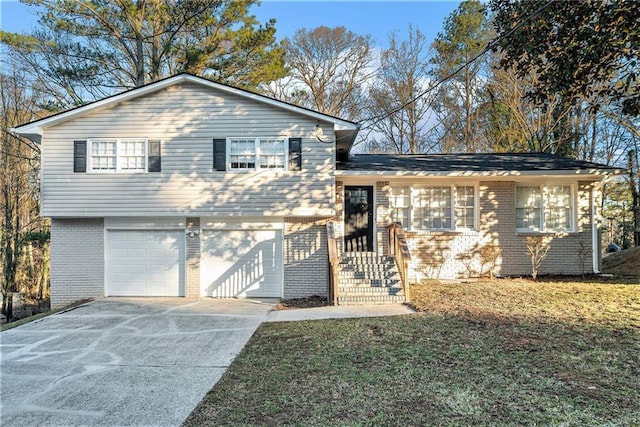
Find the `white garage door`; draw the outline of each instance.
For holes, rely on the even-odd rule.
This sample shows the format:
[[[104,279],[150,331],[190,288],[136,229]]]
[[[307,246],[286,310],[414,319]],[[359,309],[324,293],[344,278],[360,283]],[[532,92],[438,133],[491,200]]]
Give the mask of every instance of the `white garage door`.
[[[108,230],[107,235],[107,267],[105,295],[110,296],[184,296],[185,239],[184,232],[176,231],[152,231]]]
[[[201,233],[202,248],[201,257],[201,277],[202,295],[218,297],[281,297],[283,285],[282,232],[278,230],[208,230]]]

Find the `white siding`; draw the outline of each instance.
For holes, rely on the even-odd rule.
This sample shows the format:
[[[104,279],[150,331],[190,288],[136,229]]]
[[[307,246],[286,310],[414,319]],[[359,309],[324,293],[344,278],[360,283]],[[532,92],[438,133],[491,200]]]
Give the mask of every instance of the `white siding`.
[[[312,135],[316,125],[316,120],[265,104],[226,94],[192,84],[174,86],[62,124],[45,130],[42,149],[42,215],[51,217],[158,216],[199,216],[271,215],[326,216],[333,214],[332,196],[334,191],[333,171],[334,145],[320,143]],[[162,172],[139,174],[107,174],[73,173],[73,141],[100,137],[105,138],[143,137],[162,140]],[[302,137],[302,171],[213,172],[213,138],[232,136],[273,136]],[[333,135],[332,126],[322,122],[325,135]]]

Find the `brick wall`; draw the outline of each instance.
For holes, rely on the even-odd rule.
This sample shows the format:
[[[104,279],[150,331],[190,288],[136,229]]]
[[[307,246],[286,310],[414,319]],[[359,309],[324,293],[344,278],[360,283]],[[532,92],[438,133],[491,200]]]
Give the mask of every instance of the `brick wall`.
[[[201,248],[200,233],[201,235],[200,222],[200,217],[187,217],[186,222],[186,229],[187,233],[186,242],[186,264],[185,297],[192,298],[199,297],[201,292],[200,285],[200,270]]]
[[[565,274],[572,275],[593,272],[592,237],[592,184],[585,182],[579,182],[577,194],[576,225],[576,233],[545,234],[550,240],[551,247],[537,274]],[[515,223],[510,230],[502,229],[499,238],[503,251],[503,267],[501,273],[505,275],[526,275],[531,274],[531,259],[526,251],[525,238],[531,234],[515,232]],[[500,222],[506,222],[506,213],[500,209]],[[515,211],[515,205],[512,210]]]
[[[91,298],[102,297],[104,293],[104,228],[102,218],[96,219],[51,219],[51,307],[55,309],[84,298]]]
[[[339,257],[344,251],[344,183],[341,181],[337,181],[335,186],[336,190],[335,216],[332,220],[334,223],[335,227],[334,229],[336,238],[338,253]]]
[[[413,257],[410,274],[412,281],[430,277],[449,278],[462,278],[487,274],[490,265],[482,263],[480,253],[482,248],[489,244],[500,246],[502,254],[498,259],[494,273],[501,275],[531,275],[531,261],[526,249],[525,240],[528,233],[516,233],[515,202],[515,181],[484,181],[479,183],[479,230],[454,232],[406,231],[407,242]],[[551,239],[551,249],[539,270],[539,274],[578,274],[593,272],[592,235],[592,213],[593,201],[592,182],[579,182],[577,186],[576,232],[545,235]],[[379,180],[375,184],[376,198],[376,234],[378,253],[387,253],[388,239],[386,227],[389,221],[389,182]],[[336,215],[333,219],[336,223],[339,251],[343,247],[343,182],[337,181],[336,186]]]
[[[284,298],[290,298],[305,297],[313,295],[326,296],[328,279],[328,258],[326,228],[327,219],[313,218],[285,218],[284,243]]]
[[[376,213],[375,217],[376,223],[376,234],[378,253],[380,254],[384,254],[388,253],[388,231],[386,227],[390,223],[389,208],[389,182],[383,181],[377,181],[375,187]]]
[[[515,182],[480,182],[479,191],[479,230],[459,232],[406,232],[407,238],[413,259],[412,264],[412,279],[429,278],[460,278],[474,276],[488,272],[488,265],[482,265],[480,250],[487,244],[499,245],[502,253],[494,273],[502,275],[531,275],[531,260],[526,249],[525,240],[529,233],[516,233],[515,214]],[[593,272],[593,267],[591,246],[592,240],[591,212],[592,208],[591,183],[579,182],[577,192],[576,231],[572,233],[545,234],[551,241],[551,248],[539,270],[539,274],[565,274],[572,275]]]
[[[476,277],[481,274],[482,267],[479,255],[480,248],[484,245],[485,241],[480,233],[472,231],[463,232],[404,231],[412,258],[410,276],[410,280],[418,280],[426,278],[457,278]]]

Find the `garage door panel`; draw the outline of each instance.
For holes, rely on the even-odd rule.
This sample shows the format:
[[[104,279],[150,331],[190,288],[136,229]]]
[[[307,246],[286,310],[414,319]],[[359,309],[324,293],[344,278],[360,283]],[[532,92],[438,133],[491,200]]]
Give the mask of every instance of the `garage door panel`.
[[[109,230],[107,234],[108,245],[107,260],[107,281],[105,294],[115,296],[176,296],[184,294],[184,268],[185,258],[184,237],[183,233],[176,231]]]
[[[203,295],[218,297],[282,297],[282,233],[277,230],[217,230],[202,232],[201,282]]]

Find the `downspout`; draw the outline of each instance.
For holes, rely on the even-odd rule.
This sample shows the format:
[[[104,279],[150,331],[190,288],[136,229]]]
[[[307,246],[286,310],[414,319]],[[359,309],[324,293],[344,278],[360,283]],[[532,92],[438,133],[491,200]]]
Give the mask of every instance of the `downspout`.
[[[598,205],[597,200],[599,192],[599,187],[603,184],[603,180],[598,185],[594,185],[591,194],[591,207],[592,211],[591,216],[592,240],[592,261],[593,273],[596,274],[600,273],[599,265],[600,257],[600,244],[598,232]]]
[[[591,193],[591,217],[592,239],[592,259],[593,273],[598,274],[601,272],[599,266],[601,258],[600,249],[599,226],[601,213],[599,199],[602,197],[601,190],[607,181],[614,175],[606,174],[600,179],[602,180],[593,183],[593,187]]]

